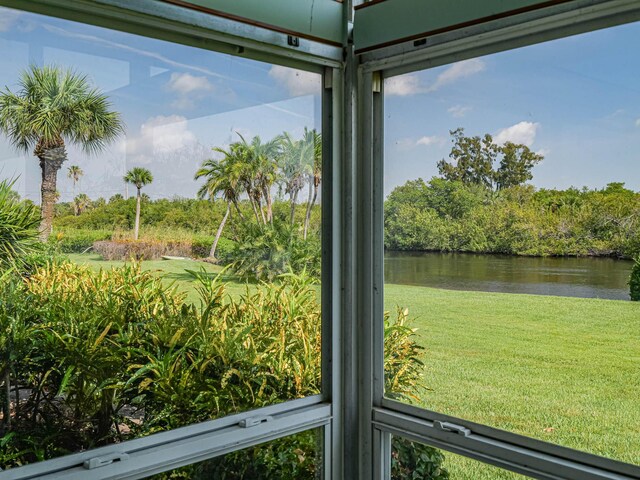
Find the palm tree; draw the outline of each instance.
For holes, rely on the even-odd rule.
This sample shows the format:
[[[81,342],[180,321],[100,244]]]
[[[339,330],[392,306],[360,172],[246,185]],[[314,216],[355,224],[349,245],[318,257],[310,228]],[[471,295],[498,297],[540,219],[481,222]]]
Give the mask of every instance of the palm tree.
[[[67,170],[67,177],[73,181],[73,185],[74,195],[75,193],[75,188],[80,179],[84,174],[83,170],[78,166],[76,165],[71,165]]]
[[[232,175],[233,156],[226,156],[221,160],[217,160],[209,159],[204,161],[201,167],[195,174],[195,179],[206,178],[205,184],[198,190],[198,198],[202,198],[209,197],[213,201],[216,196],[220,194],[226,203],[226,211],[217,230],[214,241],[210,250],[209,257],[211,260],[215,260],[215,254],[220,237],[231,212],[231,205],[234,204],[239,214],[241,215],[238,205],[237,179]]]
[[[319,187],[322,177],[322,150],[321,135],[314,130],[307,130],[306,127],[301,141],[309,147],[306,150],[312,154],[310,165],[311,167],[308,180],[309,190],[304,226],[303,239],[307,238],[312,208],[316,201]]]
[[[261,203],[261,198],[264,198],[266,209],[266,218],[263,217],[263,223],[273,223],[273,204],[271,190],[278,177],[276,156],[279,155],[281,139],[277,137],[265,143],[262,142],[260,136],[254,136],[249,145],[241,135],[239,135],[243,142],[246,146],[249,154],[248,159],[254,176],[255,184],[255,188],[258,194],[254,195],[262,214]]]
[[[150,184],[153,180],[151,172],[147,169],[139,167],[135,167],[124,176],[124,182],[134,184],[137,188],[136,209],[135,225],[134,234],[134,239],[138,241],[139,233],[141,198],[141,188],[146,185]]]
[[[285,191],[289,196],[290,200],[290,224],[293,226],[295,218],[295,211],[299,193],[304,186],[306,177],[310,174],[311,170],[312,154],[312,144],[307,144],[301,140],[294,140],[289,133],[285,132],[281,138],[281,145],[280,168],[282,172]]]
[[[32,149],[34,154],[39,160],[42,172],[41,195],[41,239],[46,240],[51,232],[54,212],[57,173],[67,159],[66,143],[76,144],[89,153],[98,152],[120,135],[124,129],[119,113],[110,110],[111,106],[106,96],[93,87],[86,76],[54,66],[32,67],[21,74],[18,93],[14,93],[7,89],[0,94],[0,131],[6,134],[17,149],[27,152]]]
[[[72,205],[74,212],[74,216],[78,216],[89,207],[92,205],[91,199],[86,194],[82,193],[77,196],[73,200]]]

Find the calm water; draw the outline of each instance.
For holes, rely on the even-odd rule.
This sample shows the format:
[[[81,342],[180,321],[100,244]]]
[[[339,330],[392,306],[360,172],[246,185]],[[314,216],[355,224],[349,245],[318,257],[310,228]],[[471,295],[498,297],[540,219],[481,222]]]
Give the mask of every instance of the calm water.
[[[632,261],[618,260],[607,258],[537,258],[489,255],[426,253],[421,252],[386,252],[385,257],[385,283],[426,286],[447,289],[531,294],[613,299],[629,299],[627,283],[632,265]]]

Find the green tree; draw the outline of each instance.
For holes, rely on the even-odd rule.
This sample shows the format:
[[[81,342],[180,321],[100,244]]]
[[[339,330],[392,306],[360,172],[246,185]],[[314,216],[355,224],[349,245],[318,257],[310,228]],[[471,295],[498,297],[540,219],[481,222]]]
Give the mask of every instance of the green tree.
[[[467,185],[480,185],[488,189],[497,190],[519,185],[532,179],[532,170],[534,166],[543,160],[543,156],[532,151],[525,145],[507,142],[502,145],[495,144],[491,134],[486,134],[482,137],[476,136],[471,137],[465,136],[463,127],[449,132],[452,137],[453,146],[449,155],[450,161],[443,159],[438,163],[439,174],[446,180],[459,181]]]
[[[67,170],[67,177],[72,180],[73,184],[74,194],[75,192],[75,188],[80,179],[84,174],[83,170],[78,166],[76,165],[71,165]]]
[[[281,181],[284,187],[285,193],[289,195],[290,203],[290,225],[293,226],[295,219],[295,212],[298,201],[298,195],[303,188],[309,175],[313,175],[313,163],[314,147],[313,138],[310,138],[311,141],[299,140],[295,140],[290,134],[285,132],[281,138],[281,152],[280,159]],[[306,136],[310,137],[311,132],[305,131]]]
[[[141,192],[142,187],[149,184],[153,181],[153,177],[150,171],[147,169],[139,167],[135,167],[124,176],[124,181],[135,185],[137,189],[135,225],[134,232],[134,239],[138,241],[139,235],[141,200],[142,197]]]
[[[226,204],[226,210],[217,230],[209,255],[210,259],[215,260],[215,253],[221,236],[226,223],[231,213],[231,205],[234,204],[239,214],[238,199],[237,180],[232,173],[232,169],[234,158],[231,156],[226,156],[221,160],[217,160],[209,159],[204,161],[201,167],[195,174],[195,179],[205,178],[205,183],[198,191],[198,198],[205,198],[208,196],[213,202],[217,195],[221,195]]]
[[[66,144],[72,142],[90,154],[103,149],[123,132],[123,125],[119,113],[112,111],[107,97],[94,88],[86,76],[54,66],[32,67],[22,73],[19,83],[19,90],[16,94],[7,88],[0,95],[0,131],[5,133],[16,148],[25,152],[31,150],[39,160],[42,172],[41,195],[41,239],[46,240],[51,231],[56,197],[57,173],[67,159]]]
[[[493,165],[497,158],[499,148],[493,142],[491,135],[487,134],[482,138],[478,136],[470,137],[465,136],[463,127],[449,132],[452,137],[453,146],[449,155],[450,163],[443,159],[438,163],[439,172],[444,179],[454,181],[460,181],[465,184],[477,184],[489,188],[493,188],[494,176]]]
[[[310,164],[310,171],[308,180],[309,190],[304,226],[303,239],[307,238],[309,228],[312,209],[317,199],[318,192],[322,177],[322,146],[321,135],[314,130],[307,130],[305,127],[305,132],[301,141],[312,147],[312,158]]]
[[[72,203],[73,210],[75,216],[79,216],[83,211],[92,206],[91,199],[86,194],[82,193],[75,197]]]
[[[498,149],[502,155],[499,166],[494,174],[496,189],[500,190],[514,186],[520,185],[533,178],[531,171],[535,165],[543,160],[543,156],[532,151],[526,146],[507,142]]]

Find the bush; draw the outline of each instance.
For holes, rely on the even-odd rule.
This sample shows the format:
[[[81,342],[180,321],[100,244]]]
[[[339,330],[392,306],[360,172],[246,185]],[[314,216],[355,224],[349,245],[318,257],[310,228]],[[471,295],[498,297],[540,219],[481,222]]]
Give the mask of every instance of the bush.
[[[640,256],[635,259],[635,261],[631,273],[629,281],[630,292],[630,296],[632,301],[640,301]]]
[[[0,184],[0,266],[4,269],[15,266],[20,266],[23,262],[24,256],[39,249],[38,235],[39,215],[39,209],[29,202],[21,202],[12,189],[13,183],[4,179]]]
[[[131,259],[140,260],[156,260],[161,258],[166,255],[184,257],[190,257],[192,250],[190,242],[172,242],[150,241],[118,240],[109,240],[107,241],[98,241],[93,244],[93,250],[100,255],[106,260],[127,260]]]
[[[0,437],[0,463],[6,468],[145,435],[320,392],[321,320],[317,292],[307,277],[289,274],[281,278],[280,284],[248,289],[241,296],[228,296],[225,284],[203,272],[192,272],[200,298],[199,305],[186,303],[185,295],[134,264],[98,272],[68,262],[41,267],[27,280],[0,283],[0,348],[9,355],[0,355],[0,372],[9,371],[12,385],[19,387],[23,400],[13,410],[11,428]],[[206,465],[186,467],[186,478],[205,478],[217,468],[231,479],[250,478],[313,479],[316,465],[312,457],[318,446],[312,431],[229,455]],[[397,318],[385,325],[386,374],[389,389],[408,397],[419,381],[418,351],[406,311],[399,311]],[[425,456],[433,457],[433,451],[418,448],[413,463],[423,465]]]
[[[106,230],[82,230],[68,229],[52,234],[48,240],[49,244],[55,246],[58,251],[62,253],[83,253],[92,248],[95,241],[110,240],[113,232]]]
[[[263,281],[271,281],[277,277],[290,271],[299,274],[303,273],[316,279],[320,278],[321,260],[320,238],[311,234],[306,240],[302,238],[302,233],[296,228],[291,227],[283,221],[277,221],[272,225],[258,226],[254,224],[248,226],[241,242],[236,243],[232,250],[226,254],[221,251],[219,257],[225,263],[230,263],[234,272],[241,277],[255,279]]]

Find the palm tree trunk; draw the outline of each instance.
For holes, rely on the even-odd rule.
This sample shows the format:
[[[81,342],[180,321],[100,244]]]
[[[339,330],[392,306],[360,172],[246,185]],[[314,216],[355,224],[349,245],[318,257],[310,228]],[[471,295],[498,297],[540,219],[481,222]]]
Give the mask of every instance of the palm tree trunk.
[[[57,197],[57,173],[66,159],[66,151],[64,146],[44,150],[39,157],[42,174],[41,193],[41,214],[40,235],[41,241],[46,241],[51,233],[54,214],[54,210]]]
[[[135,224],[134,231],[134,239],[138,241],[139,235],[140,213],[141,203],[141,189],[139,188],[137,189],[136,208]]]
[[[272,224],[273,224],[273,218],[272,199],[270,189],[266,187],[268,186],[263,186],[263,194],[265,198],[266,202],[267,214],[267,221]]]
[[[264,225],[268,224],[267,223],[261,201],[259,198],[257,201],[258,208],[261,216],[263,226]]]
[[[312,179],[310,185],[310,189],[313,183],[313,196],[309,200],[307,207],[304,226],[303,239],[306,240],[308,232],[310,221],[310,217],[312,212],[312,208],[316,201],[318,191],[318,187]],[[311,191],[310,194],[311,196]]]
[[[297,189],[291,196],[291,202],[290,219],[290,223],[292,227],[294,224],[295,215],[295,211],[298,193]]]
[[[231,203],[227,201],[227,207],[226,212],[222,220],[216,233],[216,235],[210,251],[209,256],[211,259],[215,259],[215,254],[219,240],[221,236],[223,229],[230,214],[231,208]]]
[[[234,199],[233,202],[237,212],[239,216],[242,221],[245,221],[245,218],[239,207],[238,201]]]

